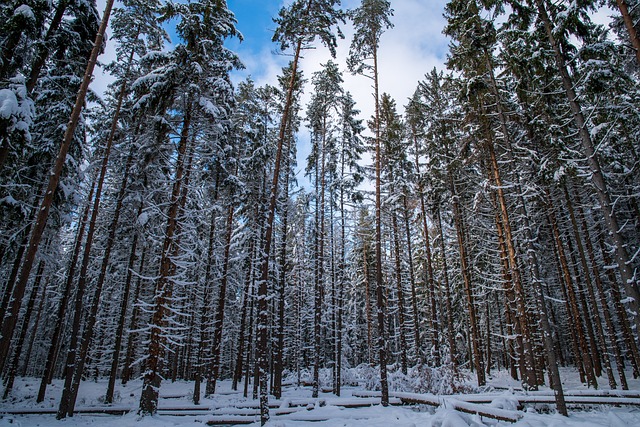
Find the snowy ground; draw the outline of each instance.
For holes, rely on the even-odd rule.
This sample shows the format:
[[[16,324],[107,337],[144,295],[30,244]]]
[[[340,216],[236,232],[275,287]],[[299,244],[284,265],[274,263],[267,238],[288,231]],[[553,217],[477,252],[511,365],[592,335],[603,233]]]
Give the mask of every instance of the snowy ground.
[[[318,400],[311,399],[311,389],[307,387],[298,388],[291,386],[284,389],[281,408],[295,406],[290,414],[274,415],[287,410],[272,409],[272,418],[268,425],[275,427],[288,427],[308,425],[329,427],[345,426],[380,427],[404,426],[427,427],[492,426],[541,427],[545,426],[564,427],[588,427],[595,426],[628,427],[640,426],[640,406],[595,406],[585,409],[570,406],[569,418],[547,413],[551,405],[527,405],[522,418],[514,424],[462,413],[446,407],[434,408],[426,405],[381,407],[378,403],[370,407],[346,408],[338,405],[365,401],[378,402],[378,398],[360,398],[351,396],[362,389],[345,386],[340,400],[330,393],[321,393],[322,407]],[[254,427],[259,425],[255,410],[248,407],[254,402],[243,398],[241,392],[232,392],[230,382],[219,382],[218,392],[213,399],[201,399],[200,411],[191,402],[193,383],[181,382],[163,382],[161,389],[160,415],[140,419],[133,411],[124,415],[114,415],[78,414],[59,423],[53,414],[29,415],[13,415],[5,412],[20,410],[56,410],[61,389],[61,382],[56,382],[48,389],[46,402],[34,404],[40,380],[31,378],[18,378],[11,399],[0,403],[0,426],[127,427],[160,427],[206,425],[207,421],[228,417],[232,414],[254,417]],[[107,381],[89,382],[81,385],[76,409],[106,406],[102,402]],[[494,405],[508,400],[514,393],[518,394],[519,383],[510,380],[506,374],[498,373],[489,382],[490,386],[484,393],[491,396],[500,395],[494,401]],[[118,384],[116,394],[116,401],[110,408],[137,408],[141,387],[141,381],[132,381],[125,388]],[[566,390],[585,391],[573,371],[569,370],[563,372]],[[181,408],[190,414],[181,416],[162,415],[162,408]],[[630,389],[640,393],[640,380],[630,380]],[[607,390],[606,381],[601,381],[601,390]]]

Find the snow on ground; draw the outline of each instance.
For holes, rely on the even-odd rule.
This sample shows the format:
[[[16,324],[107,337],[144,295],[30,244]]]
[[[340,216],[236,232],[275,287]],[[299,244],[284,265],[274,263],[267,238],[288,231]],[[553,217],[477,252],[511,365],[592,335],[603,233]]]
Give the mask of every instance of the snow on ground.
[[[369,407],[347,408],[338,405],[368,401],[377,402],[377,398],[352,397],[352,393],[363,390],[357,387],[344,387],[342,397],[338,399],[332,393],[321,393],[320,399],[311,399],[311,388],[289,386],[284,388],[280,409],[272,409],[272,415],[279,411],[291,413],[273,416],[268,425],[272,427],[294,427],[311,425],[321,427],[353,426],[358,427],[464,427],[468,426],[561,427],[593,427],[597,426],[624,427],[640,426],[640,407],[626,407],[598,406],[587,409],[571,408],[569,418],[554,414],[553,405],[543,404],[529,405],[525,408],[524,417],[514,424],[462,413],[446,407],[436,408],[424,405],[383,407],[377,404]],[[253,416],[255,421],[251,426],[259,426],[259,418],[250,406],[256,401],[244,399],[241,392],[233,392],[229,381],[218,382],[218,392],[213,399],[201,399],[200,409],[192,404],[193,382],[165,382],[161,385],[159,408],[181,408],[188,411],[189,415],[180,416],[168,415],[140,418],[136,413],[142,384],[140,380],[132,381],[125,387],[117,384],[115,401],[111,408],[134,408],[132,412],[122,415],[78,414],[63,421],[55,421],[55,414],[23,415],[6,414],[10,410],[56,410],[61,391],[61,381],[56,381],[48,388],[46,400],[40,404],[34,403],[40,379],[30,378],[17,378],[11,398],[0,403],[0,427],[58,426],[63,427],[163,427],[204,425],[214,417]],[[513,393],[521,393],[518,382],[512,380],[507,373],[499,372],[491,378],[484,394],[498,397],[485,408],[497,407],[512,410]],[[82,382],[76,409],[104,407],[103,396],[107,385],[105,380]],[[573,370],[568,369],[562,372],[565,389],[580,392],[586,390]],[[640,393],[640,380],[630,379],[630,389]],[[608,390],[605,379],[600,379],[601,390]],[[297,406],[289,411],[283,409],[293,405]]]

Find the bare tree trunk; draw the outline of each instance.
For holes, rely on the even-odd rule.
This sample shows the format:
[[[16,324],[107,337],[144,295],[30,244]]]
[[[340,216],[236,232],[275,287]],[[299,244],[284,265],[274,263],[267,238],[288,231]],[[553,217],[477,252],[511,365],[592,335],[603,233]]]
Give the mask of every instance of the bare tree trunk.
[[[262,272],[258,290],[258,347],[260,356],[258,362],[260,373],[260,404],[261,424],[264,425],[269,419],[269,413],[267,387],[268,353],[268,326],[267,301],[269,270],[269,260],[273,231],[282,156],[286,133],[297,75],[297,70],[303,39],[299,39],[296,46],[289,84],[280,126],[271,190],[268,214],[266,225],[264,244],[262,255]]]
[[[13,302],[8,317],[4,319],[1,330],[0,347],[0,360],[5,360],[9,350],[7,343],[12,339],[18,315],[27,284],[39,245],[46,225],[50,210],[60,177],[80,116],[96,62],[102,46],[105,33],[114,0],[107,0],[103,16],[75,103],[70,119],[67,125],[60,149],[50,173],[47,186],[36,214],[35,224],[31,234],[22,266],[13,294]]]
[[[285,324],[285,296],[286,284],[287,262],[287,244],[288,222],[288,214],[289,182],[288,178],[289,172],[289,156],[285,157],[285,176],[283,188],[284,193],[282,197],[283,201],[282,222],[282,234],[280,250],[280,272],[278,291],[278,317],[276,342],[276,346],[274,358],[274,377],[272,381],[272,393],[276,399],[280,399],[282,394],[282,373],[284,368],[283,363]]]
[[[612,270],[607,269],[611,286],[612,298],[618,319],[618,321],[621,326],[625,343],[630,354],[628,358],[631,363],[633,370],[633,376],[635,380],[640,377],[640,353],[636,344],[636,340],[631,328],[626,311],[622,303],[622,297],[618,288],[615,274]],[[611,265],[612,263],[602,238],[599,238],[599,244],[605,265]]]
[[[66,370],[65,383],[56,419],[63,419],[65,411],[69,416],[73,416],[73,412],[78,389],[83,370],[88,347],[91,340],[102,290],[117,229],[117,225],[126,190],[130,164],[133,157],[132,149],[128,156],[123,179],[118,195],[113,218],[109,228],[109,232],[103,256],[102,263],[96,286],[90,313],[85,325],[79,358],[75,354],[75,347],[73,350],[75,359],[70,367],[68,363]],[[109,135],[104,150],[100,172],[97,182],[95,197],[84,249],[78,287],[85,289],[91,251],[100,205],[102,192],[111,150],[115,136],[120,111],[126,91],[126,78],[121,85],[116,108],[113,116]],[[128,68],[132,64],[134,51],[132,49],[128,63]],[[76,303],[76,307],[82,307],[82,301]],[[72,385],[70,376],[76,374]],[[73,333],[79,333],[79,329],[74,329]]]
[[[39,300],[39,304],[34,322],[33,330],[30,335],[30,340],[25,355],[23,359],[23,366],[21,376],[27,376],[28,371],[29,363],[31,359],[32,349],[36,339],[39,328],[40,322],[41,317],[44,310],[45,302],[47,300],[46,295],[47,288],[50,282],[50,279],[48,279],[43,287]]]
[[[382,268],[382,241],[381,218],[381,167],[382,161],[381,157],[380,124],[379,90],[377,49],[373,49],[373,68],[375,111],[375,218],[376,236],[375,240],[376,266],[376,295],[378,326],[378,345],[380,372],[381,400],[382,406],[388,406],[389,400],[387,372],[387,356],[385,332],[386,304],[384,296],[384,288]]]
[[[242,311],[239,332],[235,370],[232,387],[233,390],[237,390],[237,386],[242,378],[245,338],[245,333],[247,322],[247,312],[252,280],[254,249],[254,240],[251,240],[251,242],[248,254],[249,254],[247,265],[243,295]]]

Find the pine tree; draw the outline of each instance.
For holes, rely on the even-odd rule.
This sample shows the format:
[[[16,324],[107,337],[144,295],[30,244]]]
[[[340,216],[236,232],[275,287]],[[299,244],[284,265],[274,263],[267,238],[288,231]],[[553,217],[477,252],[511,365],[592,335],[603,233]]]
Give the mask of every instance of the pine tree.
[[[389,402],[386,366],[387,358],[385,336],[385,312],[384,287],[382,269],[382,242],[381,219],[381,161],[379,88],[378,79],[378,50],[381,36],[384,31],[393,26],[389,18],[394,14],[389,2],[385,0],[363,0],[359,8],[353,10],[348,14],[353,21],[356,31],[353,38],[347,63],[349,69],[352,73],[364,75],[373,79],[374,85],[375,115],[374,123],[375,129],[374,147],[375,147],[376,229],[376,293],[378,324],[378,346],[382,396],[381,401],[383,406],[387,406]]]

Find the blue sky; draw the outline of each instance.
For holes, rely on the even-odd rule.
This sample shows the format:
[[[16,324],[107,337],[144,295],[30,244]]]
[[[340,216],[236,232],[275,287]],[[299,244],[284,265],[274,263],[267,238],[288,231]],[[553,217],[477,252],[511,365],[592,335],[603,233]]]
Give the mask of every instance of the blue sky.
[[[400,112],[424,75],[434,68],[443,69],[449,40],[441,33],[445,23],[442,13],[447,0],[392,0],[392,6],[395,12],[391,20],[395,26],[382,35],[379,52],[379,67],[380,91],[389,93],[396,101]],[[226,45],[238,54],[245,65],[245,70],[234,72],[233,79],[236,83],[250,75],[257,85],[269,84],[277,85],[277,77],[291,57],[277,53],[278,46],[271,41],[275,25],[272,20],[282,6],[292,0],[227,0],[228,7],[235,13],[238,28],[244,36],[244,41],[229,40]],[[353,30],[348,23],[342,29],[347,38],[340,40],[335,61],[343,72],[345,89],[351,92],[361,112],[361,118],[366,120],[373,115],[373,103],[371,81],[364,77],[350,75],[346,69],[346,60]],[[307,79],[331,58],[327,49],[318,44],[316,48],[304,52],[300,67]],[[309,133],[304,129],[298,136],[298,167],[303,170],[309,150]],[[112,78],[97,69],[92,89],[99,93],[103,93]],[[107,43],[107,50],[99,60],[107,63],[114,57],[114,43]],[[360,0],[342,0],[342,8],[351,9],[360,5]],[[308,82],[302,100],[303,104],[308,101],[311,89]],[[98,8],[102,14],[105,0],[98,0]],[[180,41],[173,37],[173,44]]]

